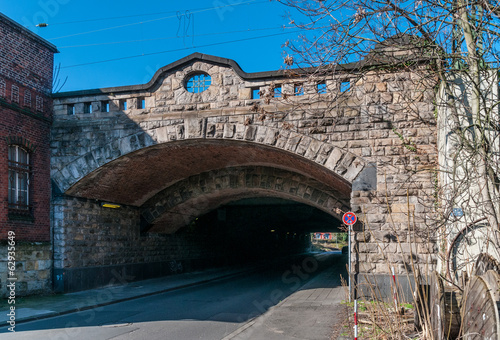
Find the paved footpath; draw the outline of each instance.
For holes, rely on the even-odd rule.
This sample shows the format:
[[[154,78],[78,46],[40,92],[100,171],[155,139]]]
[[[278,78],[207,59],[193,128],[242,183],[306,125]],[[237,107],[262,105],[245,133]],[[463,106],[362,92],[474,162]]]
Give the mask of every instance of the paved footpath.
[[[346,299],[346,291],[341,285],[338,268],[333,267],[326,270],[307,283],[294,293],[262,315],[223,338],[223,340],[247,340],[251,339],[274,340],[321,340],[330,339],[335,328],[341,327],[343,308],[340,307],[342,300]]]

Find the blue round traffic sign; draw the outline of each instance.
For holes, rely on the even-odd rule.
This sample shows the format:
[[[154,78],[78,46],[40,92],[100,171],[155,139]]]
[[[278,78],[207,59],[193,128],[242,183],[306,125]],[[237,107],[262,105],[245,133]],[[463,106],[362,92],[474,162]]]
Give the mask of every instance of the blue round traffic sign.
[[[352,212],[346,212],[343,216],[342,218],[343,222],[347,225],[352,225],[356,223],[357,219],[356,215]]]

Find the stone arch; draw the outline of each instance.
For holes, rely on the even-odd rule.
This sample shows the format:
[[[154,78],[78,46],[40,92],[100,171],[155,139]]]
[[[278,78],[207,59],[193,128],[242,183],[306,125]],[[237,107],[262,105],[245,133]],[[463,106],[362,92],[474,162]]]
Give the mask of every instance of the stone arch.
[[[131,159],[136,153],[149,149],[183,141],[216,141],[222,145],[224,141],[232,141],[243,142],[248,145],[265,147],[278,150],[321,166],[348,183],[352,183],[365,166],[365,162],[361,157],[323,141],[293,131],[265,125],[264,123],[232,123],[228,121],[217,123],[217,119],[200,118],[194,115],[183,119],[165,120],[158,124],[135,129],[121,135],[111,142],[104,145],[99,145],[79,155],[63,155],[54,157],[57,163],[52,173],[52,178],[62,192],[78,196],[79,187],[87,181],[83,179],[92,179],[99,175],[104,169],[120,159],[125,160]],[[231,165],[229,160],[224,166]]]
[[[349,206],[349,197],[334,188],[330,188],[311,178],[297,173],[270,167],[257,166],[255,167],[235,167],[215,170],[198,174],[182,180],[165,189],[151,198],[141,207],[142,224],[142,230],[171,233],[188,224],[195,218],[230,202],[246,198],[265,197],[281,198],[305,204],[321,210],[341,220],[341,211],[347,211]]]

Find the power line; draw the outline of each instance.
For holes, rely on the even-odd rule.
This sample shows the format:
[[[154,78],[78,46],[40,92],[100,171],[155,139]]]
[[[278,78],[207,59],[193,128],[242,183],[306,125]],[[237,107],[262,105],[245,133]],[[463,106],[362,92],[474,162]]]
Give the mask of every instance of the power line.
[[[101,18],[91,19],[72,21],[56,23],[51,23],[47,25],[49,26],[62,25],[73,24],[91,22],[109,20],[123,19],[137,17],[141,17],[171,13],[176,13],[179,11],[165,11],[163,12],[149,13],[133,15],[123,16],[111,17]],[[184,11],[186,10],[180,10],[182,11],[180,12]],[[204,8],[199,8],[202,9],[206,9]],[[198,10],[200,9],[196,9],[194,10]]]
[[[88,34],[94,33],[101,32],[114,29],[128,27],[136,25],[158,21],[173,18],[178,18],[177,14],[175,15],[153,19],[145,21],[138,22],[120,25],[106,28],[83,32],[68,35],[54,38],[46,39],[49,40],[56,40],[71,37]],[[256,2],[256,0],[250,0],[252,1],[243,2],[235,4],[230,4],[221,6],[205,8],[192,11],[188,10],[178,11],[175,13],[184,12],[188,12],[191,14],[199,13],[207,11],[219,9],[228,7],[232,7],[241,5],[246,4],[255,4],[269,1],[262,1]],[[170,11],[165,13],[171,13]]]
[[[288,34],[297,33],[302,32],[299,30],[288,32],[284,32],[273,34],[267,35],[234,40],[222,42],[201,45],[197,46],[180,48],[176,49],[162,51],[143,54],[123,57],[105,60],[98,61],[79,64],[66,66],[62,66],[61,68],[70,68],[83,66],[96,64],[109,62],[129,59],[141,57],[145,56],[156,55],[166,53],[174,52],[191,49],[208,47],[213,46],[233,43],[270,37]]]
[[[129,43],[143,42],[152,41],[167,40],[179,38],[187,38],[209,36],[220,35],[237,33],[241,33],[259,31],[273,30],[280,29],[289,29],[293,27],[279,26],[280,27],[259,28],[233,31],[219,32],[209,33],[194,35],[186,35],[181,37],[179,36],[174,36],[159,38],[136,40],[109,42],[81,45],[59,46],[58,45],[58,49],[70,48],[87,47],[97,46],[118,44]]]
[[[50,23],[50,26],[72,24],[90,22],[108,20],[122,19],[136,17],[142,17],[156,15],[171,13],[184,12],[187,10],[181,10],[179,11],[166,11],[162,12],[148,13],[132,15],[124,16],[110,17],[90,19],[83,20],[54,23]],[[188,9],[189,12],[193,11],[206,10],[217,9],[245,4],[255,4],[269,2],[268,0],[260,1],[255,0],[251,0],[246,2],[215,7],[207,7],[192,9]]]

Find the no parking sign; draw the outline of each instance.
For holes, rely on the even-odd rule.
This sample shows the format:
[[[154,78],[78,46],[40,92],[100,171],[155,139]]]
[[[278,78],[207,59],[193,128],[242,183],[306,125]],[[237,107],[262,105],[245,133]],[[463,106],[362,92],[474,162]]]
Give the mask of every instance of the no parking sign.
[[[352,212],[346,212],[343,216],[342,218],[343,222],[347,225],[352,225],[356,223],[357,219],[356,215]]]

